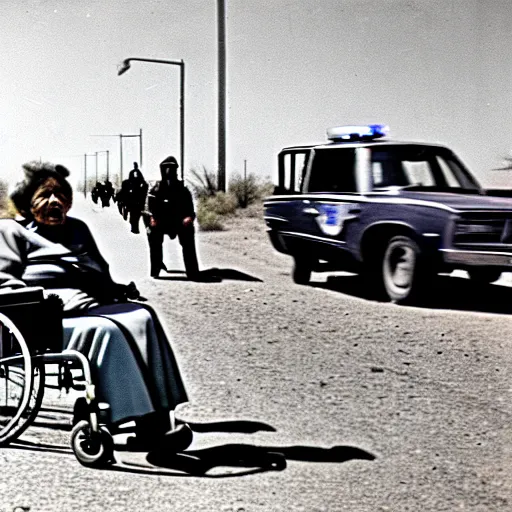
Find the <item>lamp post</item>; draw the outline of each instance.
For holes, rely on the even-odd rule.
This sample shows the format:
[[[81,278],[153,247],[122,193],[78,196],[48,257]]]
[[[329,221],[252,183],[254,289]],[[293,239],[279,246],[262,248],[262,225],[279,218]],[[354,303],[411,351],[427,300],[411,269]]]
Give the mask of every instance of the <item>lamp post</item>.
[[[130,61],[138,61],[173,65],[179,66],[180,70],[180,143],[181,177],[183,181],[184,175],[184,166],[185,168],[184,159],[184,149],[185,145],[184,141],[185,137],[185,101],[184,97],[185,81],[185,64],[183,60],[177,60],[157,59],[133,57],[122,60],[124,61],[118,66],[118,75],[121,75],[130,69]]]

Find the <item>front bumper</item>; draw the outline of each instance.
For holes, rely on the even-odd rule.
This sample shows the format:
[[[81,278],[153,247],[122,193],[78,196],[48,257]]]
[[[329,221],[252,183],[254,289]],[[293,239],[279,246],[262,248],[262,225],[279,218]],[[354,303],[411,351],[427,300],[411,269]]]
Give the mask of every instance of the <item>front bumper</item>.
[[[441,249],[444,263],[455,266],[467,267],[478,266],[491,266],[503,268],[508,268],[512,270],[512,252],[505,252],[474,251],[451,249]]]

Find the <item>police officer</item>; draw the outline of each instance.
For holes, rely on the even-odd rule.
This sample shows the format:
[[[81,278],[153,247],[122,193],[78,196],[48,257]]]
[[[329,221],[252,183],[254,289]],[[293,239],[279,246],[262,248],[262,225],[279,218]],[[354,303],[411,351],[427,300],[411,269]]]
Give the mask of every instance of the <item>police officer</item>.
[[[137,234],[139,233],[139,221],[146,201],[146,197],[148,189],[148,185],[143,176],[136,162],[134,162],[134,169],[129,174],[129,178],[123,182],[122,201],[130,217],[129,221],[131,226],[131,232]]]
[[[149,215],[148,226],[148,236],[151,266],[150,273],[152,277],[158,277],[160,270],[164,268],[162,249],[164,235],[168,235],[172,240],[177,236],[182,248],[183,256],[187,277],[191,280],[199,280],[199,270],[194,237],[194,225],[195,213],[191,193],[181,180],[178,180],[177,171],[179,166],[174,156],[169,156],[160,163],[161,180],[153,186],[148,195],[147,207]]]

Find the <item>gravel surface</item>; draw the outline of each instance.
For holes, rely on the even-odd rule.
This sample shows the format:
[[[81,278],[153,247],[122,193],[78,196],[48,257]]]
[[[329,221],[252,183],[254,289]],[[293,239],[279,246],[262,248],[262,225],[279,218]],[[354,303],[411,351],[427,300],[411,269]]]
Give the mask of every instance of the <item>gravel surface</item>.
[[[0,450],[0,512],[24,505],[34,511],[164,510],[257,512],[264,511],[464,511],[512,511],[511,392],[512,348],[511,287],[494,285],[476,290],[466,278],[440,277],[436,301],[431,308],[402,307],[365,300],[358,278],[345,273],[329,278],[315,273],[311,286],[296,286],[290,279],[291,260],[271,249],[261,217],[230,220],[227,231],[197,234],[201,266],[220,282],[196,283],[186,281],[177,242],[166,244],[168,273],[157,281],[149,278],[145,235],[133,235],[114,208],[104,209],[78,202],[74,213],[88,221],[118,281],[135,280],[143,295],[157,308],[171,338],[192,400],[177,411],[177,415],[191,423],[195,431],[194,443],[181,458],[161,457],[156,467],[147,463],[145,455],[121,452],[113,469],[101,471],[81,468],[69,448],[69,407],[74,397],[49,393],[44,408],[61,407],[61,412],[46,410],[22,438],[42,446],[14,445]],[[288,466],[281,472],[264,468],[270,452],[283,452]],[[210,467],[203,477],[190,474],[199,459]]]

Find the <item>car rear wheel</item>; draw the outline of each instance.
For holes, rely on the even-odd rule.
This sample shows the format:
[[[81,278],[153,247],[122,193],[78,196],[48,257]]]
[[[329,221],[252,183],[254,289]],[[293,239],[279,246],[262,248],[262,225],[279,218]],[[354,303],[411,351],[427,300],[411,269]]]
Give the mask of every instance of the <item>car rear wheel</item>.
[[[313,266],[311,260],[304,257],[294,256],[294,263],[292,271],[292,278],[295,283],[304,285],[309,283],[311,276]]]
[[[472,280],[480,284],[488,284],[497,281],[500,277],[502,272],[498,270],[491,268],[475,268],[467,271],[471,279]]]

